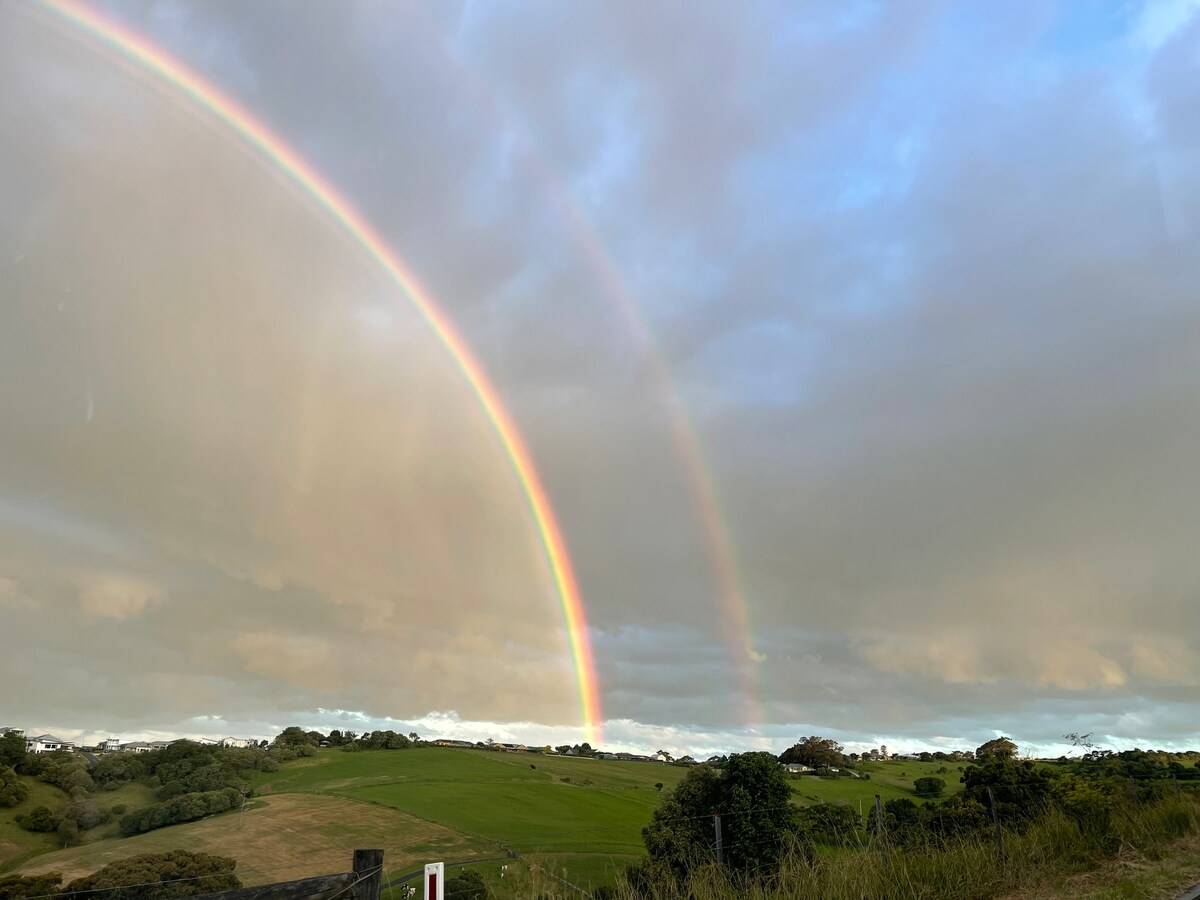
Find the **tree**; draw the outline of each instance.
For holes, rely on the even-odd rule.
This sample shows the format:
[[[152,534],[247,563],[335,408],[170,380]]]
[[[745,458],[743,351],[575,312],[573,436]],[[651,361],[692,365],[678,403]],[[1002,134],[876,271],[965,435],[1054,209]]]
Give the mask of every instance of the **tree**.
[[[662,801],[642,833],[650,858],[668,869],[678,878],[685,878],[690,868],[713,860],[713,813],[721,813],[725,862],[735,873],[769,875],[778,871],[787,843],[796,830],[796,809],[790,802],[790,788],[776,757],[764,751],[730,755],[723,769],[695,766],[674,789],[664,792]]]
[[[961,779],[964,785],[963,796],[975,801],[985,808],[989,808],[993,798],[1000,818],[1005,825],[1014,824],[1019,827],[1039,816],[1050,799],[1050,778],[1048,772],[1029,761],[1020,761],[1000,756],[989,756],[978,764],[967,767]],[[990,787],[992,796],[987,795]]]
[[[554,749],[560,754],[565,754],[572,749],[570,745],[565,744],[563,745],[557,745]]]
[[[13,807],[24,801],[28,795],[28,788],[18,777],[14,769],[6,765],[0,765],[0,807]]]
[[[63,817],[59,821],[56,831],[59,839],[63,848],[71,847],[78,842],[79,827],[75,821],[71,818]]]
[[[87,900],[160,900],[235,889],[242,885],[234,873],[236,861],[231,858],[180,850],[135,856],[111,863],[93,874],[71,882],[65,889],[70,892],[87,892]]]
[[[975,760],[983,761],[989,759],[1011,759],[1015,758],[1019,748],[1010,738],[1002,736],[987,742],[975,750]]]
[[[1063,735],[1064,739],[1072,743],[1075,748],[1082,748],[1085,752],[1089,753],[1096,749],[1096,745],[1092,742],[1093,732],[1090,732],[1082,734],[1073,732]]]
[[[6,766],[16,769],[26,760],[27,753],[24,738],[16,732],[8,732],[0,738],[0,766]]]
[[[287,747],[296,748],[303,746],[315,746],[320,742],[312,737],[317,732],[306,732],[298,726],[289,726],[275,738],[271,745],[274,750]]]
[[[946,785],[945,779],[931,776],[917,778],[914,783],[914,788],[917,795],[923,797],[935,798],[941,796]]]
[[[664,786],[665,785],[661,782],[657,782],[655,785],[656,790],[660,792],[663,790]]]
[[[804,738],[780,755],[779,761],[783,763],[796,763],[816,768],[826,768],[832,766],[840,766],[846,764],[846,758],[843,753],[843,747],[832,740],[813,735]]]

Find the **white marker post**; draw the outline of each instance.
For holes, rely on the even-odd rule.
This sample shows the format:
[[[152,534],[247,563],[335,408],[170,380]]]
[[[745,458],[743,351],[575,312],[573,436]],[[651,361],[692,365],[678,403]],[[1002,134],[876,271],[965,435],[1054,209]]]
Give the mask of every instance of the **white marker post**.
[[[425,900],[444,900],[444,862],[437,862],[424,865]]]

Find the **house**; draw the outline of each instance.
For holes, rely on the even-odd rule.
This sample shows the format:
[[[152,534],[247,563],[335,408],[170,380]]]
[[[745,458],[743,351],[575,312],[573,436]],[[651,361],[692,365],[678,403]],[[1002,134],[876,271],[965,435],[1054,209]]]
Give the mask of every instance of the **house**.
[[[121,748],[121,743],[119,738],[110,738],[101,742],[99,749],[103,752],[118,752]]]
[[[233,737],[226,737],[219,742],[221,746],[228,748],[248,748],[256,745],[256,742],[250,739],[237,738]]]
[[[205,737],[199,737],[195,742],[203,746],[221,746],[221,742],[216,739]]]
[[[14,733],[20,737],[24,737],[24,729],[16,727],[0,727],[0,738],[10,733]]]
[[[650,756],[651,761],[667,763],[672,762],[672,757],[668,754],[662,751],[660,751]]]
[[[65,740],[49,734],[44,734],[26,738],[26,748],[27,752],[39,753],[63,750],[72,750],[76,747],[74,742]]]
[[[814,768],[798,763],[789,763],[784,766],[785,770],[788,774],[800,774],[813,772]]]
[[[144,753],[152,750],[157,749],[148,742],[132,742],[121,745],[120,750],[123,752]]]

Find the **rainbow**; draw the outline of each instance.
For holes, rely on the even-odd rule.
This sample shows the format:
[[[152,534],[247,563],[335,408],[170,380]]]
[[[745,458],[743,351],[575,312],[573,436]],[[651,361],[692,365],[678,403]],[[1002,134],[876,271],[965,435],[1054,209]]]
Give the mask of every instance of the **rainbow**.
[[[691,506],[695,512],[715,588],[715,602],[722,639],[728,648],[745,707],[744,723],[752,733],[766,720],[758,671],[763,658],[754,646],[749,607],[741,581],[734,540],[727,527],[716,483],[675,381],[649,323],[595,229],[561,177],[545,162],[541,147],[519,117],[513,115],[489,82],[457,58],[442,42],[438,48],[449,72],[458,77],[462,84],[480,98],[502,128],[517,134],[522,144],[535,157],[533,169],[556,208],[566,230],[621,315],[632,337],[644,354],[643,360],[669,421],[671,440]]]
[[[567,548],[547,495],[519,431],[497,391],[457,330],[429,293],[363,216],[289,145],[225,93],[142,36],[74,0],[34,0],[39,6],[99,45],[115,51],[142,72],[149,74],[222,124],[306,194],[370,258],[392,284],[407,297],[454,360],[499,440],[529,509],[559,599],[579,692],[584,730],[590,743],[601,741],[601,703],[584,607]]]

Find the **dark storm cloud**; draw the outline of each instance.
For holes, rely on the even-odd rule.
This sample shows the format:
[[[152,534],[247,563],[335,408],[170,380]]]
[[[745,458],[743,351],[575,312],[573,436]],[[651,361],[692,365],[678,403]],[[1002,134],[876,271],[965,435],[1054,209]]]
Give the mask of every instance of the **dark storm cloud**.
[[[830,729],[845,739],[933,735],[987,738],[994,727],[1052,744],[1062,722],[1130,738],[1194,736],[1199,574],[1193,461],[1200,450],[1200,172],[1194,109],[1197,24],[1143,8],[1107,32],[1018,4],[984,18],[934,3],[645,9],[645,4],[525,4],[432,8],[367,3],[311,8],[301,15],[290,5],[112,3],[107,8],[236,94],[321,168],[369,215],[465,331],[516,414],[561,516],[595,630],[607,711],[625,735],[645,737],[644,726],[691,725],[691,740],[739,728],[764,708],[773,740],[785,725]],[[258,166],[102,59],[55,36],[35,16],[0,12],[42,53],[11,45],[1,97],[1,229],[19,262],[5,264],[5,414],[19,425],[2,447],[1,525],[22,550],[0,556],[0,614],[53,664],[81,658],[112,679],[120,654],[90,656],[67,611],[109,633],[115,647],[153,641],[180,661],[147,656],[161,683],[147,718],[231,711],[249,720],[270,710],[361,710],[374,717],[456,710],[473,720],[568,722],[572,716],[551,598],[510,481],[439,351],[316,220],[304,218]],[[654,330],[710,461],[745,586],[755,650],[764,657],[751,680],[727,645],[702,522],[677,458],[647,349],[614,300],[611,273],[621,280]],[[371,357],[360,329],[385,330],[406,357]],[[166,334],[192,335],[182,360],[215,352],[219,372],[181,363]],[[171,311],[137,303],[157,286],[183,281]],[[149,258],[132,274],[114,263],[121,247],[138,240]],[[192,212],[171,222],[155,219],[164,202]],[[414,612],[455,596],[444,617]],[[410,447],[399,462],[374,448]]]

